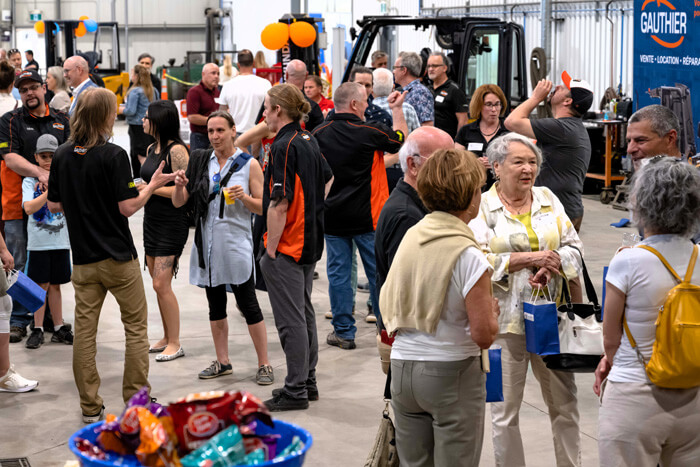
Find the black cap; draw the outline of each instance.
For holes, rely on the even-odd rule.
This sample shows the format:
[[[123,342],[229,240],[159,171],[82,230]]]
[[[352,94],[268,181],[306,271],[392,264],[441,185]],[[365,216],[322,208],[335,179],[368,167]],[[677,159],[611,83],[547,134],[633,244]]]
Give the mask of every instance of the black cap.
[[[43,81],[37,70],[31,69],[26,69],[16,76],[14,83],[14,86],[18,89],[22,81],[31,80],[43,85]]]

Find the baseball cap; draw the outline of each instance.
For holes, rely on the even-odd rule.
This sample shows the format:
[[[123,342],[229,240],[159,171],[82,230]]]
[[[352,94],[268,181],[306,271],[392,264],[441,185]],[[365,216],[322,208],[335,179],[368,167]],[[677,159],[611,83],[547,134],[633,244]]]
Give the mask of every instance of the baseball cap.
[[[572,101],[572,107],[580,114],[585,114],[591,106],[593,102],[593,91],[591,85],[583,79],[572,79],[568,72],[564,71],[562,74],[562,80],[571,93]]]
[[[53,153],[57,150],[58,146],[58,142],[55,136],[49,134],[45,134],[40,136],[37,140],[35,153],[41,153],[48,152]]]
[[[14,86],[18,89],[22,81],[29,80],[34,81],[38,83],[43,84],[43,80],[37,71],[33,69],[27,69],[18,74],[15,79]]]

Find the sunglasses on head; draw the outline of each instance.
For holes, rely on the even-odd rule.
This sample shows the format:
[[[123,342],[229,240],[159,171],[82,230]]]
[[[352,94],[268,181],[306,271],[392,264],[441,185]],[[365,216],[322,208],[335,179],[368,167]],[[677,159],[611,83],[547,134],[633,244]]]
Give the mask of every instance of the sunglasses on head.
[[[15,48],[9,50],[8,55],[12,55],[16,53],[20,53],[20,50]]]
[[[215,184],[213,188],[213,193],[217,195],[220,191],[220,184],[221,178],[220,173],[216,173],[212,178],[212,180]]]

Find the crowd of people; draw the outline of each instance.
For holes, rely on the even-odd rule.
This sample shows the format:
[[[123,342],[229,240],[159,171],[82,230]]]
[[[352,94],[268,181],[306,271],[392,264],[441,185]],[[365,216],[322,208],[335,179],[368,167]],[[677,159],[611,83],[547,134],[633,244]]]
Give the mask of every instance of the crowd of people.
[[[285,84],[274,85],[255,75],[256,56],[242,49],[234,63],[204,65],[201,82],[188,91],[189,149],[180,136],[178,110],[172,102],[159,100],[148,53],[138,58],[124,109],[131,139],[130,154],[109,141],[119,108],[114,94],[92,83],[85,57],[69,57],[61,70],[49,69],[46,82],[32,67],[19,70],[8,61],[0,61],[0,174],[5,241],[0,241],[0,259],[5,270],[22,269],[47,292],[47,303],[33,315],[6,295],[0,296],[0,391],[31,391],[39,382],[21,377],[9,362],[9,342],[21,342],[32,322],[26,348],[40,348],[48,331],[53,342],[73,344],[73,369],[85,423],[105,417],[96,358],[98,316],[107,291],[119,304],[126,340],[123,385],[124,401],[148,383],[149,352],[161,363],[184,357],[178,300],[171,287],[191,226],[195,232],[188,271],[190,284],[205,289],[215,360],[197,376],[205,380],[232,374],[226,294],[233,293],[257,354],[256,382],[262,386],[276,383],[268,355],[267,329],[255,288],[265,286],[286,361],[286,377],[265,403],[271,411],[303,410],[320,397],[316,371],[319,343],[312,294],[315,267],[325,249],[332,330],[325,343],[348,351],[356,348],[357,250],[368,280],[368,322],[377,322],[377,345],[383,370],[389,377],[399,459],[407,466],[478,465],[484,433],[485,392],[481,353],[495,344],[502,350],[503,401],[491,404],[493,447],[498,466],[517,466],[526,464],[518,420],[529,366],[538,381],[550,418],[557,466],[581,465],[578,389],[572,373],[549,369],[541,356],[527,351],[523,307],[533,290],[546,289],[557,301],[566,288],[575,302],[581,302],[583,184],[592,148],[581,119],[593,103],[591,86],[564,73],[561,86],[542,79],[529,99],[511,111],[503,92],[494,83],[480,86],[469,100],[449,77],[451,62],[444,53],[429,54],[425,68],[418,53],[400,52],[390,71],[386,52],[372,54],[372,68],[356,67],[328,99],[323,82],[296,59],[286,65]],[[647,247],[654,247],[664,262],[643,248],[621,249],[610,262],[605,303],[605,351],[597,370],[594,391],[601,396],[599,439],[601,465],[695,465],[700,458],[700,397],[697,387],[670,389],[651,384],[644,369],[654,349],[655,320],[675,280],[664,264],[700,286],[700,269],[692,270],[693,238],[700,228],[700,172],[679,159],[679,119],[665,107],[655,105],[639,109],[630,119],[626,138],[635,169],[630,208]],[[142,208],[145,261],[158,301],[163,337],[149,344],[146,301],[139,259],[127,219]],[[75,290],[74,328],[63,322],[60,286],[71,281]],[[550,102],[554,118],[530,119],[530,114],[542,101]],[[87,218],[100,211],[100,222]],[[229,79],[219,88],[221,74]]]

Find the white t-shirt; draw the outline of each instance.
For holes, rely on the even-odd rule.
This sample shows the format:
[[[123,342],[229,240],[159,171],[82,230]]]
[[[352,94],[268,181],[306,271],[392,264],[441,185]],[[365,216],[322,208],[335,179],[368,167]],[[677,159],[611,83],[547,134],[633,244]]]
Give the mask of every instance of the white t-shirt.
[[[265,95],[271,87],[271,83],[267,80],[253,75],[239,75],[227,82],[223,87],[219,98],[222,105],[227,105],[229,112],[234,119],[236,126],[236,130],[239,134],[252,128],[256,124],[255,119],[264,101]]]
[[[611,261],[607,275],[606,281],[625,293],[625,315],[629,328],[647,364],[652,353],[656,329],[655,322],[658,316],[659,308],[664,304],[669,290],[679,284],[657,257],[650,252],[640,248],[630,248],[621,251]],[[691,240],[675,235],[654,235],[641,242],[656,249],[667,261],[682,279],[685,275],[693,246]],[[643,366],[639,361],[635,350],[631,346],[624,330],[621,343],[613,359],[613,365],[608,379],[615,382],[649,382]],[[691,282],[700,286],[700,260],[695,267]]]
[[[21,100],[17,100],[10,94],[0,93],[0,116],[4,115],[6,112],[11,111],[22,106]]]
[[[399,329],[391,350],[391,359],[423,361],[460,361],[480,354],[480,348],[471,339],[469,322],[464,300],[468,293],[480,277],[491,268],[485,257],[478,248],[470,247],[461,254],[456,263],[446,295],[441,316],[434,335],[412,329]]]

